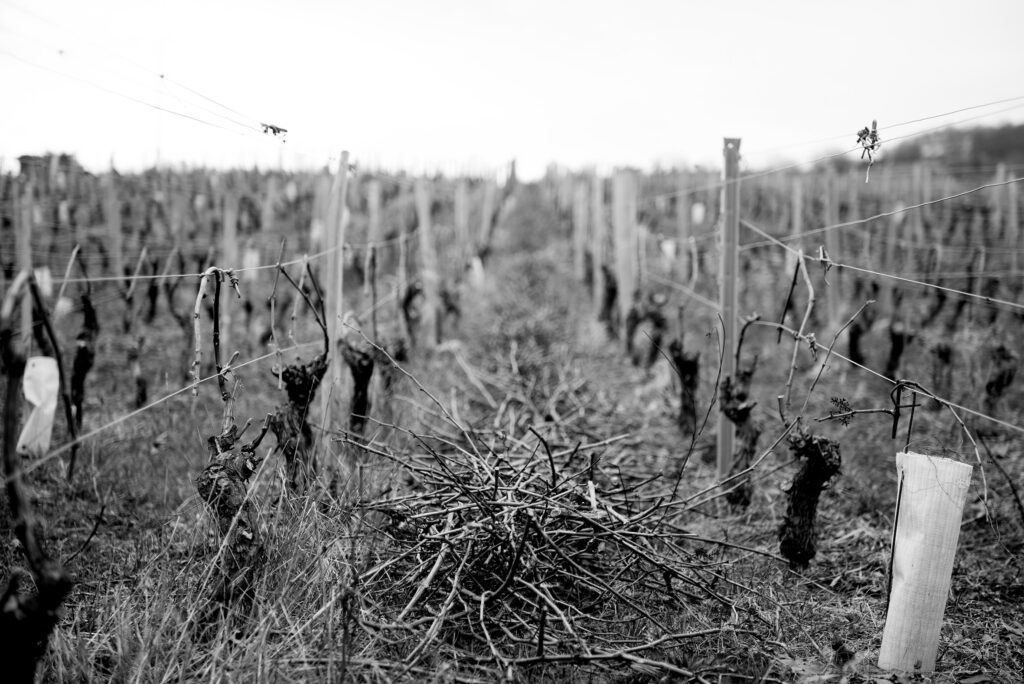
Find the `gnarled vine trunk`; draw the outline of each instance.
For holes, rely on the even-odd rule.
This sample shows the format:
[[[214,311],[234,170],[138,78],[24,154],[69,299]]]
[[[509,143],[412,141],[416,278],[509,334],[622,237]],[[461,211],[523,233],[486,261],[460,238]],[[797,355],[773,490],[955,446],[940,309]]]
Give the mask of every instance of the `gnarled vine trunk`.
[[[293,493],[304,493],[318,470],[315,454],[315,445],[312,431],[307,419],[308,411],[327,368],[327,356],[321,354],[305,365],[288,365],[280,374],[287,396],[287,403],[271,414],[269,426],[277,441],[276,451],[283,453],[286,464],[286,484]]]
[[[817,531],[815,526],[817,507],[821,492],[828,481],[839,472],[841,464],[840,448],[837,442],[817,435],[809,435],[801,432],[790,439],[790,449],[801,462],[801,467],[794,479],[789,491],[786,515],[779,532],[781,554],[787,559],[793,568],[805,568],[816,554]]]

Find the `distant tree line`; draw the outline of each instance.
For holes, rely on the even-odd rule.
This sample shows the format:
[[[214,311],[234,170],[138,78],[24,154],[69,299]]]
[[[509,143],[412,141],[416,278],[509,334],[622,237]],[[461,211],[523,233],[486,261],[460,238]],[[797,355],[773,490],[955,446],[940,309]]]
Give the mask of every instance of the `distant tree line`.
[[[927,161],[949,168],[955,173],[959,169],[990,167],[1002,162],[1011,167],[1024,167],[1024,124],[1015,125],[1009,124],[996,127],[981,127],[943,130],[886,145],[884,128],[882,140],[883,145],[879,159],[882,164],[899,164]],[[867,164],[854,154],[828,158],[816,164],[814,168],[823,169],[831,165],[839,174]]]
[[[902,142],[883,153],[890,162],[912,162],[931,159],[938,159],[951,166],[990,166],[1001,162],[1010,165],[1024,165],[1024,124],[993,127],[982,127],[967,129],[948,129]]]

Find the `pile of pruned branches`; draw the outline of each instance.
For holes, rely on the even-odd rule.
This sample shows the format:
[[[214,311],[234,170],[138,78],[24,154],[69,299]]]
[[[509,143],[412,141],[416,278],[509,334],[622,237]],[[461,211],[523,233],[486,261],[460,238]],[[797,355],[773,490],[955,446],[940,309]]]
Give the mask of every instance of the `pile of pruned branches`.
[[[380,618],[362,623],[372,641],[368,652],[396,653],[410,669],[432,656],[507,669],[544,664],[571,664],[598,668],[630,666],[653,671],[690,674],[677,655],[665,655],[682,641],[719,633],[704,603],[732,607],[714,567],[667,519],[663,499],[647,492],[644,483],[614,485],[596,469],[596,451],[585,446],[553,447],[537,434],[532,446],[519,439],[498,451],[466,433],[464,442],[437,449],[422,439],[417,453],[396,454],[370,446],[352,444],[395,462],[404,470],[408,493],[362,504],[389,540],[376,565],[360,574],[361,614]]]

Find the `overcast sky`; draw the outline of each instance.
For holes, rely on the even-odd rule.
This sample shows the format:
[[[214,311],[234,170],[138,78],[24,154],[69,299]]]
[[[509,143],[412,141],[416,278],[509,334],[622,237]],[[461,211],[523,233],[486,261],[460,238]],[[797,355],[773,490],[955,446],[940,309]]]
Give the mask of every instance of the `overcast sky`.
[[[877,118],[884,138],[987,113],[982,123],[1024,122],[1024,99],[887,131],[887,125],[1024,94],[1024,0],[835,3],[755,0],[712,2],[657,1],[317,0],[264,1],[0,0],[0,155],[7,171],[18,154],[70,150],[91,167],[137,168],[157,162],[320,166],[346,148],[362,164],[479,172],[515,157],[526,176],[538,175],[551,160],[572,166],[718,164],[724,136],[740,137],[747,167],[852,147],[855,131]],[[261,121],[289,128],[286,144],[257,132]]]

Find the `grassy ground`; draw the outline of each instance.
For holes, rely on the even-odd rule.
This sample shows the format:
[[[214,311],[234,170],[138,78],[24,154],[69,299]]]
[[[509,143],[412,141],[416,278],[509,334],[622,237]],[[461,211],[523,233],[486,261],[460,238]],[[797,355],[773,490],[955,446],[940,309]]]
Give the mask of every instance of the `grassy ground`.
[[[210,595],[221,539],[192,483],[206,462],[205,437],[219,430],[221,406],[211,386],[194,399],[187,392],[87,440],[74,484],[66,483],[55,461],[30,475],[46,547],[78,580],[41,670],[46,681],[662,681],[909,681],[874,668],[885,616],[886,573],[895,494],[894,443],[888,416],[857,416],[850,426],[812,420],[827,415],[836,396],[859,408],[887,406],[888,385],[833,364],[808,402],[807,424],[842,443],[843,471],[820,499],[817,555],[806,570],[795,573],[778,555],[777,534],[796,464],[783,443],[758,466],[750,507],[731,508],[711,487],[717,407],[694,443],[675,426],[679,390],[663,358],[650,371],[633,367],[595,321],[584,288],[572,280],[558,221],[537,190],[525,188],[499,238],[486,283],[462,292],[463,315],[449,342],[433,353],[415,350],[395,396],[390,425],[372,424],[368,449],[341,442],[319,485],[302,497],[285,493],[279,456],[266,458],[251,492],[265,527],[266,556],[251,603],[212,618]],[[1021,561],[1023,527],[1008,482],[1022,482],[1021,441],[997,430],[986,437],[987,508],[976,476],[968,502],[940,647],[937,681],[1016,681],[1024,667]],[[761,357],[754,385],[764,450],[783,431],[774,400],[786,380],[791,342],[777,346],[772,331],[753,329],[745,345]],[[104,424],[124,412],[131,395],[121,342],[105,329],[90,386],[86,429]],[[169,324],[151,330],[144,364],[154,397],[178,387],[181,332]],[[687,347],[701,352],[700,418],[708,409],[717,375],[718,343],[713,315],[687,308]],[[242,369],[236,416],[258,419],[281,400],[267,362]],[[911,445],[967,453],[958,428],[945,413],[920,410]],[[817,369],[802,355],[794,384],[798,406]],[[9,534],[1,555],[8,572],[22,561]]]

